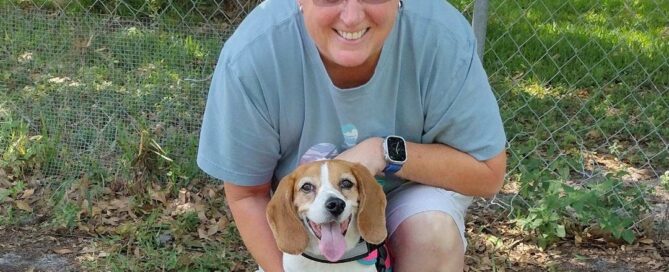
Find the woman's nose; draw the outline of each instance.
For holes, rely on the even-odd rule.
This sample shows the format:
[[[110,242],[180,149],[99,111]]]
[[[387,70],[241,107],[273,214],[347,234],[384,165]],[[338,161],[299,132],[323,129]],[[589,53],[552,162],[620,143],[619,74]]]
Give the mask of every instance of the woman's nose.
[[[345,0],[343,4],[342,10],[340,14],[340,18],[342,22],[346,25],[350,26],[354,26],[358,24],[363,20],[364,16],[364,7],[359,0]]]

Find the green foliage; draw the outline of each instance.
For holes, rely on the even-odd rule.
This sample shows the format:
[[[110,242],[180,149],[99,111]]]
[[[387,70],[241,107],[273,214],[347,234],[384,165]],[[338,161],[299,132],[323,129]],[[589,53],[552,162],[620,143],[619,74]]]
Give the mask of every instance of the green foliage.
[[[79,216],[81,209],[77,204],[71,201],[63,201],[53,208],[53,221],[57,226],[66,228],[72,230],[76,227],[79,220]]]
[[[25,190],[26,186],[24,182],[20,180],[16,181],[16,183],[15,181],[9,189],[0,189],[0,203],[1,203],[8,197],[13,199],[17,197],[18,197],[19,194]]]
[[[649,209],[649,205],[643,198],[651,193],[651,189],[643,184],[627,185],[621,180],[622,173],[604,175],[601,180],[584,182],[579,185],[569,185],[565,176],[555,179],[551,179],[545,174],[524,170],[517,180],[520,184],[519,200],[514,201],[515,211],[515,221],[522,229],[531,230],[537,234],[538,244],[542,247],[547,247],[559,239],[567,236],[569,230],[579,233],[583,227],[595,227],[609,233],[616,239],[621,239],[631,244],[636,239],[636,235],[632,228]]]
[[[40,166],[45,153],[45,145],[41,144],[42,135],[29,135],[28,125],[24,122],[12,120],[7,120],[6,123],[0,131],[0,138],[6,138],[8,141],[5,146],[2,146],[2,156],[0,159],[0,168],[10,175],[17,177],[24,177],[29,175]]]
[[[259,0],[243,1],[232,3],[218,1],[198,0],[111,0],[104,1],[94,0],[80,0],[68,1],[67,5],[63,1],[53,0],[9,0],[4,4],[0,4],[0,6],[8,5],[12,5],[28,9],[38,7],[45,10],[62,11],[73,13],[90,12],[94,14],[111,15],[142,20],[151,20],[160,19],[164,21],[184,22],[194,22],[217,21],[229,22],[234,19],[240,20],[240,16],[230,16],[226,14],[238,14],[248,12],[253,7],[261,1]]]
[[[0,214],[0,226],[8,225],[12,225],[16,223],[17,219],[16,218],[16,209],[11,206],[4,210],[2,214]]]
[[[57,228],[65,228],[72,231],[77,225],[81,208],[72,200],[70,195],[72,192],[76,183],[75,179],[66,179],[55,185],[57,186],[49,198],[50,204],[53,208],[51,211],[51,216],[52,218],[51,225]]]
[[[187,212],[182,214],[178,216],[177,221],[176,228],[177,230],[181,230],[187,232],[191,232],[196,231],[200,223],[197,212],[191,211],[192,212]]]
[[[669,190],[669,171],[666,171],[660,178],[660,184],[662,185],[665,190]]]

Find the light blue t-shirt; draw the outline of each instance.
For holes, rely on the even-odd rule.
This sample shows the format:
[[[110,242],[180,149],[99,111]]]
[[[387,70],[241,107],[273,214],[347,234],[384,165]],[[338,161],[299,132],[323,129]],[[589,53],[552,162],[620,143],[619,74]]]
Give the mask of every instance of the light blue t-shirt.
[[[459,12],[444,0],[405,0],[397,16],[395,24],[385,43],[373,77],[364,85],[349,89],[338,89],[330,80],[315,45],[306,32],[302,16],[294,0],[267,0],[253,10],[224,45],[213,76],[202,124],[197,161],[200,168],[215,178],[239,185],[256,185],[279,180],[303,162],[333,157],[369,137],[377,136],[400,135],[408,141],[419,143],[442,143],[467,153],[479,160],[488,160],[502,151],[506,141],[498,106],[476,52],[476,42],[469,24]],[[385,190],[389,190],[403,181],[382,179]]]

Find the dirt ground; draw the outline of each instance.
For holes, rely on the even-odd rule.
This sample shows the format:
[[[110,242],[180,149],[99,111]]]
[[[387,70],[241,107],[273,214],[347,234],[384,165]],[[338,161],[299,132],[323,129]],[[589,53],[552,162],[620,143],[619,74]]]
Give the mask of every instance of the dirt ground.
[[[466,271],[606,271],[610,272],[627,271],[669,271],[669,234],[658,234],[654,237],[640,239],[634,244],[630,245],[607,242],[603,239],[567,239],[545,250],[538,248],[526,234],[513,230],[508,220],[484,202],[477,202],[472,206],[468,223],[468,233],[469,245],[466,260]],[[60,234],[27,226],[9,229],[0,227],[0,271],[6,272],[23,271],[84,271],[79,260],[88,253],[88,248],[94,239],[83,234]]]
[[[469,244],[466,260],[467,271],[606,271],[610,272],[629,271],[669,271],[669,233],[666,233],[667,226],[660,226],[663,232],[653,232],[647,237],[642,237],[630,245],[623,242],[611,242],[601,237],[570,237],[548,248],[543,250],[525,233],[513,228],[506,215],[490,207],[489,203],[478,202],[473,204],[467,224]]]
[[[82,271],[81,267],[76,259],[77,256],[92,239],[84,236],[78,237],[74,235],[61,235],[43,230],[39,230],[29,226],[18,228],[8,229],[0,227],[0,271],[7,272],[40,271],[48,272],[63,271]]]

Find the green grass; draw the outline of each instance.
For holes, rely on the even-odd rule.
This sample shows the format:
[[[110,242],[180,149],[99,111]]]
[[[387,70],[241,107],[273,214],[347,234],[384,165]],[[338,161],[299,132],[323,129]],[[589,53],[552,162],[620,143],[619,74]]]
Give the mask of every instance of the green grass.
[[[659,170],[669,168],[669,154],[663,141],[669,133],[669,51],[667,17],[669,2],[663,1],[533,1],[492,1],[486,45],[485,64],[498,95],[511,145],[526,150],[512,157],[512,165],[520,163],[525,156],[540,144],[539,152],[546,152],[546,147],[553,146],[573,157],[577,157],[584,147],[590,151],[610,153],[607,149],[616,141],[622,148],[617,157],[636,166],[653,167]],[[456,5],[462,6],[469,1],[456,1]]]
[[[17,172],[10,188],[0,188],[0,198],[19,198],[31,178],[47,177],[52,228],[76,229],[100,218],[84,213],[101,200],[131,192],[136,193],[131,208],[139,217],[126,232],[103,232],[102,241],[110,256],[87,263],[91,270],[138,271],[158,267],[168,270],[206,270],[221,266],[229,270],[248,259],[241,249],[233,223],[219,233],[226,239],[210,241],[188,236],[204,223],[190,215],[164,217],[144,210],[164,211],[169,208],[157,204],[148,188],[158,185],[170,200],[178,199],[181,188],[196,193],[207,179],[195,165],[199,126],[209,82],[222,43],[232,30],[218,25],[199,27],[195,19],[190,26],[175,26],[174,22],[154,25],[126,19],[133,14],[144,20],[166,3],[158,2],[134,13],[120,9],[114,18],[94,13],[88,16],[55,16],[47,11],[58,9],[55,1],[40,1],[47,12],[28,13],[12,9],[16,4],[28,11],[23,0],[0,1],[0,59],[0,151],[4,154],[2,168]],[[619,175],[603,178],[605,187],[593,182],[574,187],[564,184],[565,180],[581,180],[590,175],[606,174],[587,168],[589,156],[612,156],[629,167],[650,168],[659,176],[669,168],[669,152],[665,143],[669,134],[669,17],[668,1],[544,1],[512,0],[492,1],[484,62],[499,101],[509,142],[509,180],[520,184],[521,202],[515,219],[547,240],[562,238],[574,206],[581,207],[579,224],[589,225],[595,212],[604,228],[609,227],[615,235],[629,237],[629,222],[634,222],[635,213],[621,223],[607,217],[625,207],[638,214],[645,209],[646,201],[637,202],[650,194],[642,184],[634,188],[623,184]],[[31,214],[6,203],[0,206],[0,224],[9,224]],[[157,244],[155,238],[167,231],[176,239],[170,245]],[[80,13],[80,6],[68,5],[66,14]],[[451,1],[460,8],[470,5],[470,1]],[[17,155],[16,143],[30,151]],[[584,198],[591,199],[585,208],[578,206]],[[220,207],[224,205],[220,199],[209,204]]]

